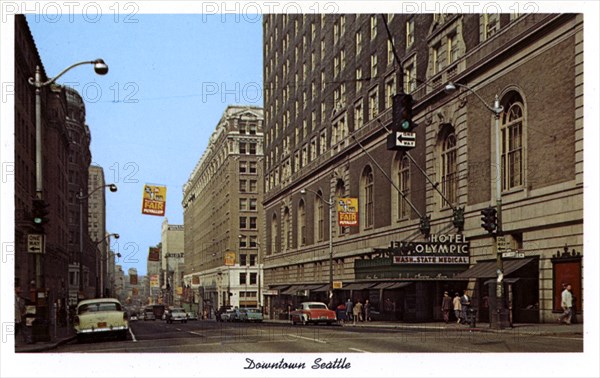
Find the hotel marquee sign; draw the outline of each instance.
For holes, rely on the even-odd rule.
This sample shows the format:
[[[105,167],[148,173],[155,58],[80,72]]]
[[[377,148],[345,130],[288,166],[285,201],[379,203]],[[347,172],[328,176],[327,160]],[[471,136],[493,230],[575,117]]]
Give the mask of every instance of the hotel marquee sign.
[[[388,251],[392,258],[392,264],[469,264],[469,243],[463,235],[444,235],[431,235],[428,241],[424,242],[416,242],[392,241]]]

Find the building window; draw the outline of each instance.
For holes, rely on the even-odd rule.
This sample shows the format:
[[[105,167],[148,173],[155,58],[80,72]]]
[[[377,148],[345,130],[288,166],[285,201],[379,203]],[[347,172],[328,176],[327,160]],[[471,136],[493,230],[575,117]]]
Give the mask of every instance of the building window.
[[[247,283],[247,277],[245,272],[241,273],[239,273],[239,283],[243,285]]]
[[[245,142],[239,142],[239,153],[242,154],[246,154],[247,152],[247,146]]]
[[[256,264],[257,259],[257,255],[253,254],[250,254],[249,257],[249,265],[251,266],[255,266]],[[251,241],[251,245],[252,247],[252,243]]]
[[[372,228],[374,224],[374,177],[373,172],[370,166],[368,166],[363,170],[362,181],[362,186],[364,209],[364,228]]]
[[[355,130],[360,128],[364,125],[363,118],[363,112],[362,101],[360,101],[355,104],[354,114],[355,126]]]
[[[298,227],[298,246],[302,246],[306,245],[306,216],[305,203],[303,199],[301,199],[298,206],[298,223],[297,221]]]
[[[409,49],[413,44],[415,39],[414,28],[414,18],[412,18],[406,21],[406,49]]]
[[[252,174],[256,174],[257,172],[257,163],[254,161],[249,163],[249,173]]]
[[[494,13],[492,14],[483,14],[483,23],[484,31],[483,39],[486,40],[490,38],[498,32],[500,24],[499,15],[500,14]]]
[[[256,211],[257,209],[257,199],[253,198],[249,200],[249,210],[252,211]]]
[[[518,94],[514,93],[504,105],[505,110],[502,116],[501,135],[501,151],[502,157],[501,161],[502,177],[502,190],[508,190],[522,186],[524,181],[523,172],[523,136],[524,108],[522,100]]]
[[[362,34],[360,29],[356,31],[355,39],[356,47],[356,55],[358,56],[362,50]]]
[[[290,240],[290,213],[289,208],[286,207],[284,211],[283,220],[283,230],[282,249],[284,252],[288,250],[289,249],[291,245]]]
[[[257,147],[256,143],[249,143],[249,154],[254,155],[256,155],[256,150],[257,152],[256,147]]]
[[[345,184],[343,180],[339,179],[336,184],[335,194],[335,198],[337,199],[345,197]],[[349,229],[349,227],[347,227],[339,226],[338,231],[338,236],[343,236]]]
[[[249,228],[252,229],[257,229],[257,218],[255,217],[250,217],[249,219],[250,221]]]
[[[248,239],[250,239],[249,246],[252,248],[256,248],[257,246],[257,236],[253,235]],[[252,256],[251,257],[252,259]],[[252,263],[251,264],[252,266]]]
[[[247,171],[247,162],[245,161],[240,161],[239,164],[239,173],[242,174],[246,173]]]
[[[247,217],[239,217],[239,228],[242,229],[246,229],[247,227]]]
[[[398,179],[399,187],[400,191],[404,194],[404,198],[401,193],[397,193],[398,209],[398,218],[400,219],[409,218],[411,209],[407,201],[403,198],[410,199],[410,162],[408,157],[404,156],[399,162],[398,171]]]
[[[378,94],[378,89],[376,86],[374,89],[370,91],[369,96],[369,120],[371,120],[375,118],[378,114],[379,107]]]
[[[441,43],[439,43],[433,47],[433,67],[434,71],[433,73],[434,75],[440,73],[443,69],[443,48]]]
[[[362,69],[363,68],[359,67],[355,69],[356,87],[356,91],[358,94],[362,88]]]
[[[256,285],[257,283],[257,273],[253,272],[251,273],[250,274],[250,285]]]
[[[247,237],[244,235],[240,235],[239,240],[239,244],[240,248],[246,248],[247,246]]]
[[[242,211],[246,211],[247,209],[247,203],[248,205],[247,199],[243,198],[240,198],[239,201],[239,210]]]
[[[404,71],[404,89],[405,93],[409,94],[415,91],[417,83],[416,74],[416,65],[414,60],[411,60],[410,64],[406,64]]]
[[[274,214],[271,221],[271,232],[270,239],[271,237],[270,244],[271,249],[270,253],[273,254],[277,252],[277,240],[279,232],[278,223],[276,214]]]
[[[385,85],[385,90],[386,94],[385,99],[385,108],[388,109],[392,107],[392,99],[393,97],[396,93],[396,80],[395,75],[393,75],[387,79]]]
[[[458,35],[454,33],[447,36],[447,60],[450,64],[458,60],[458,52],[459,54],[457,39],[458,41]]]
[[[246,266],[247,264],[247,255],[245,254],[241,254],[239,255],[240,257],[240,266]]]
[[[371,16],[370,20],[371,24],[370,33],[371,40],[375,39],[377,35],[377,17],[379,16]]]
[[[239,191],[243,193],[247,192],[247,180],[240,180],[239,183]]]
[[[394,48],[393,41],[390,41],[388,38],[387,45],[387,64],[390,65],[394,62]]]
[[[322,192],[318,190],[318,194],[316,197],[316,205],[315,210],[316,214],[315,215],[317,231],[316,233],[317,237],[317,241],[323,241],[325,237],[325,211],[324,202],[322,198]]]
[[[441,154],[442,172],[441,178],[442,188],[442,192],[451,205],[457,203],[458,180],[457,169],[457,143],[455,134],[451,131],[443,141]]]
[[[378,55],[374,54],[372,55],[371,56],[371,78],[372,80],[377,78],[378,69],[377,68],[377,56]]]

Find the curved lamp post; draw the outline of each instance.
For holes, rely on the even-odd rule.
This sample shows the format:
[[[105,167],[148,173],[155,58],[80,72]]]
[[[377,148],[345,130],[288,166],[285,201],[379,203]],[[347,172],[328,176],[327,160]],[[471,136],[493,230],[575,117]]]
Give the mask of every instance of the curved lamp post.
[[[93,61],[85,61],[76,63],[66,68],[53,78],[43,82],[41,72],[40,66],[36,66],[34,78],[29,78],[28,83],[35,87],[35,123],[36,145],[36,156],[35,160],[36,174],[36,199],[43,199],[43,195],[42,148],[41,105],[41,88],[51,84],[71,69],[77,66],[87,64],[93,64],[95,72],[100,75],[105,75],[108,71],[108,67],[102,59],[97,59]],[[36,288],[40,289],[42,286],[43,277],[41,260],[42,254],[36,254],[35,260]]]
[[[106,261],[106,272],[108,272],[108,260],[110,256],[106,256],[106,258],[101,253],[100,258],[100,297],[103,298],[104,296],[104,267],[103,262]],[[116,239],[120,239],[120,235],[117,233],[108,233],[104,238],[99,241],[95,242],[96,246],[100,245],[102,242],[108,239],[109,240],[108,245],[110,251],[110,237],[112,236]]]
[[[497,270],[496,295],[496,306],[497,320],[496,327],[503,328],[505,323],[502,319],[501,312],[503,300],[503,269],[504,271],[502,256],[498,251],[497,246],[497,237],[503,235],[502,222],[502,210],[501,187],[502,174],[501,165],[500,136],[500,127],[499,123],[500,115],[504,110],[500,103],[498,95],[495,95],[493,105],[489,105],[477,92],[467,85],[451,82],[449,82],[444,89],[446,93],[451,93],[457,90],[457,87],[464,88],[475,95],[486,107],[490,111],[494,114],[495,120],[495,160],[497,172],[496,173],[496,188],[497,224],[496,234],[494,236],[496,252],[496,266]]]
[[[334,203],[332,196],[330,195],[329,201],[325,200],[319,193],[311,189],[303,188],[300,192],[303,196],[309,191],[313,193],[321,199],[325,203],[329,206],[329,295],[328,293],[329,300],[329,304],[330,310],[333,306],[333,257],[332,234],[332,214]]]
[[[97,187],[86,195],[84,195],[81,188],[79,194],[75,197],[79,202],[79,215],[80,221],[79,234],[79,249],[80,247],[79,256],[79,293],[78,298],[84,295],[83,290],[83,204],[84,200],[88,199],[92,194],[101,189],[108,187],[111,192],[116,192],[118,188],[115,184],[108,184]]]

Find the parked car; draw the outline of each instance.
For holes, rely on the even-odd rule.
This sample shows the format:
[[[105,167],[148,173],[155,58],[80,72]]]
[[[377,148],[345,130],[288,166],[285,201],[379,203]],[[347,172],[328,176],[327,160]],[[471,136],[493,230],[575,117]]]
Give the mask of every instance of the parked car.
[[[129,332],[128,315],[123,309],[120,302],[114,298],[98,298],[81,301],[77,306],[74,320],[74,328],[79,342],[87,337],[104,336],[117,336],[119,339],[126,340]]]
[[[251,322],[262,322],[263,320],[263,315],[261,309],[257,308],[243,308],[239,310],[240,314],[239,315],[239,319],[240,321]]]
[[[232,308],[232,306],[227,305],[223,305],[217,310],[215,314],[217,322],[218,321],[223,321],[223,319],[222,315]]]
[[[335,324],[337,320],[335,311],[329,309],[325,303],[319,302],[303,302],[293,311],[290,313],[292,324],[295,325],[299,323],[305,325],[311,323],[315,324],[320,323]]]
[[[187,315],[184,309],[182,308],[170,308],[168,312],[165,312],[165,319],[167,323],[179,322],[183,323],[187,323]]]
[[[187,312],[187,319],[190,320],[198,320],[198,316],[196,312]]]
[[[221,314],[221,321],[228,322],[230,322],[239,321],[240,319],[241,314],[239,309],[235,308],[234,309],[230,309],[225,312],[226,313]]]
[[[138,320],[138,316],[136,312],[131,312],[133,313],[130,313],[129,317],[129,321],[136,321]]]

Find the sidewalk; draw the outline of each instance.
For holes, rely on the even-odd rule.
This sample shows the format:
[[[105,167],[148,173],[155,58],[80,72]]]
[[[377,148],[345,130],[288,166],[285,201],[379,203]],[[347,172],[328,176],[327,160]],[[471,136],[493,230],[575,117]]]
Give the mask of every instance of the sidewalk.
[[[475,327],[471,327],[453,322],[448,323],[438,322],[417,323],[386,321],[373,321],[369,322],[358,322],[355,324],[348,322],[344,323],[343,327],[354,328],[352,327],[367,328],[389,328],[399,330],[445,331],[449,332],[456,331],[488,332],[495,333],[520,334],[524,334],[540,336],[543,335],[549,336],[556,335],[574,335],[583,336],[583,323],[566,325],[555,323],[523,323],[515,324],[511,327],[502,329],[498,329],[490,328],[490,323],[477,323]],[[270,323],[291,324],[291,322],[286,320],[271,320],[265,319],[264,323]]]
[[[50,339],[49,341],[39,341],[32,343],[26,343],[24,337],[20,334],[15,337],[15,353],[31,353],[47,351],[75,339],[76,335],[72,326],[57,326],[55,329],[52,324],[49,331]]]

